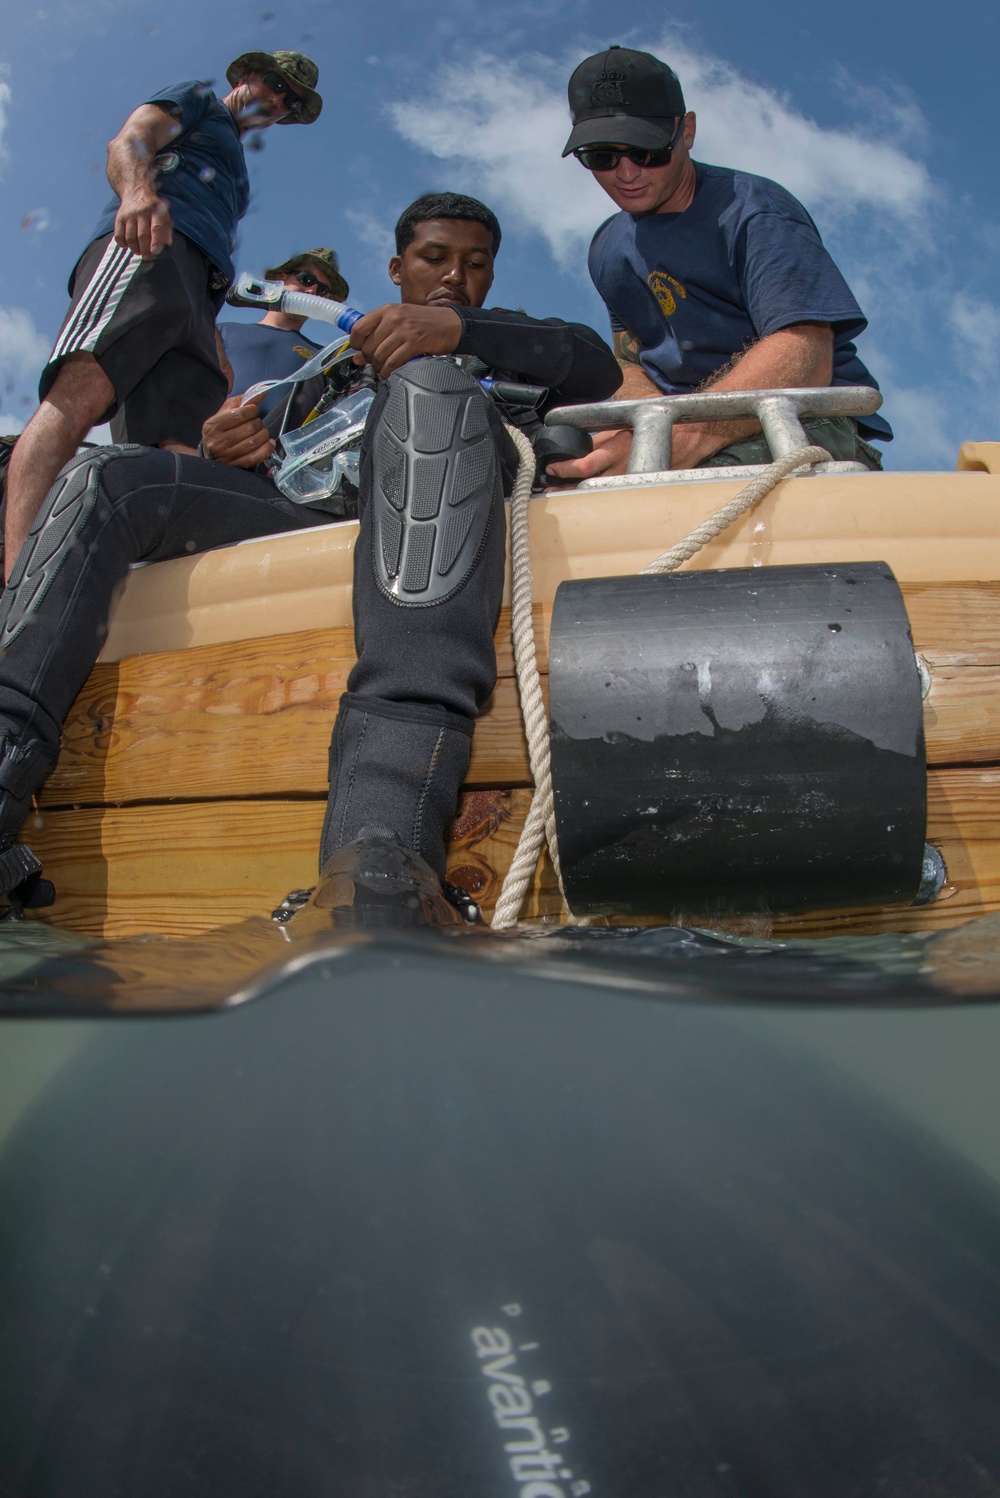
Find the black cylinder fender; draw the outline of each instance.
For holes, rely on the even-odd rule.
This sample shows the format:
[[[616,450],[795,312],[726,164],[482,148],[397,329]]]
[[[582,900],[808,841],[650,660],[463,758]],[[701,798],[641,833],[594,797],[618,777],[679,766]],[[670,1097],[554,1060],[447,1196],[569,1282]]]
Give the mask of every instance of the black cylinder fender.
[[[926,819],[926,770],[920,685],[905,607],[897,581],[883,562],[687,572],[563,583],[555,599],[550,646],[551,749],[557,825],[566,895],[576,913],[705,914],[885,903],[913,899],[920,883]]]

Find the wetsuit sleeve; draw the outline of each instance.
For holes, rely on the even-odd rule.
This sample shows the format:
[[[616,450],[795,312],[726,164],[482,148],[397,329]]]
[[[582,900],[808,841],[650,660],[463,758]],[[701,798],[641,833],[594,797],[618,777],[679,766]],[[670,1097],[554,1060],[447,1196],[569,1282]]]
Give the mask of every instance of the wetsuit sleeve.
[[[522,312],[456,307],[464,328],[456,352],[476,356],[492,369],[515,372],[526,381],[549,387],[557,403],[601,401],[616,392],[621,382],[621,371],[610,348],[598,334],[586,325],[564,322],[558,319],[535,319]]]

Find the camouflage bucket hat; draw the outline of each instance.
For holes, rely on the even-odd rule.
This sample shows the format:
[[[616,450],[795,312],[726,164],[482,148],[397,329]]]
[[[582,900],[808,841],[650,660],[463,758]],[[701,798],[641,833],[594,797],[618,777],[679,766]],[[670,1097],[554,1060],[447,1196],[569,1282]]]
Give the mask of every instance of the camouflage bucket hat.
[[[283,273],[291,272],[300,267],[312,264],[323,271],[330,283],[333,296],[340,301],[345,301],[349,293],[349,285],[340,273],[338,258],[335,251],[327,247],[318,247],[290,257],[279,265],[269,268],[265,273],[267,279],[271,279]]]
[[[280,120],[280,124],[307,124],[317,120],[324,102],[314,87],[318,80],[318,67],[312,60],[300,52],[278,50],[271,53],[261,52],[250,52],[240,55],[226,70],[226,79],[234,87],[249,73],[261,73],[273,70],[282,75],[303,98],[305,102],[301,110]]]

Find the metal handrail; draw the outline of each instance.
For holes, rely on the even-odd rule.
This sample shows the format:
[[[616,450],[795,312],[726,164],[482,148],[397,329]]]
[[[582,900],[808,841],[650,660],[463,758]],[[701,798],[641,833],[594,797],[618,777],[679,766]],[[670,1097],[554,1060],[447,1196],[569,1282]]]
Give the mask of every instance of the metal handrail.
[[[594,478],[583,482],[580,488],[701,480],[737,477],[749,479],[766,470],[767,465],[736,465],[689,469],[670,469],[674,423],[738,420],[753,417],[759,420],[774,460],[812,445],[802,425],[802,417],[855,417],[873,414],[882,404],[882,394],[868,385],[743,391],[713,391],[564,407],[549,412],[545,419],[547,425],[568,425],[591,431],[631,426],[633,433],[626,476]],[[811,473],[869,472],[863,463],[832,460],[809,469]]]

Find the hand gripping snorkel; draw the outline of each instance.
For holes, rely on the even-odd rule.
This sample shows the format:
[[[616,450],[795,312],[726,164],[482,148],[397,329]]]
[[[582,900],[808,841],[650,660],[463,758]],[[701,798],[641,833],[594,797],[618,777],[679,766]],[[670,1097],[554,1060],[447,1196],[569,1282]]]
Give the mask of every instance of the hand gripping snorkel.
[[[349,471],[345,460],[338,462],[338,455],[362,433],[374,395],[367,388],[344,398],[329,410],[320,405],[298,430],[280,433],[285,455],[271,476],[278,489],[293,502],[317,504],[338,490],[342,473]],[[284,312],[330,324],[347,336],[364,313],[345,304],[307,293],[286,290],[283,282],[263,280],[243,272],[225,298],[232,305]],[[265,393],[284,385],[295,385],[321,373],[348,348],[348,339],[341,335],[288,377],[255,384],[242,395],[242,404],[252,403]],[[484,377],[478,380],[485,391],[506,404],[532,408],[542,404],[548,389]],[[348,475],[356,480],[356,471]]]

